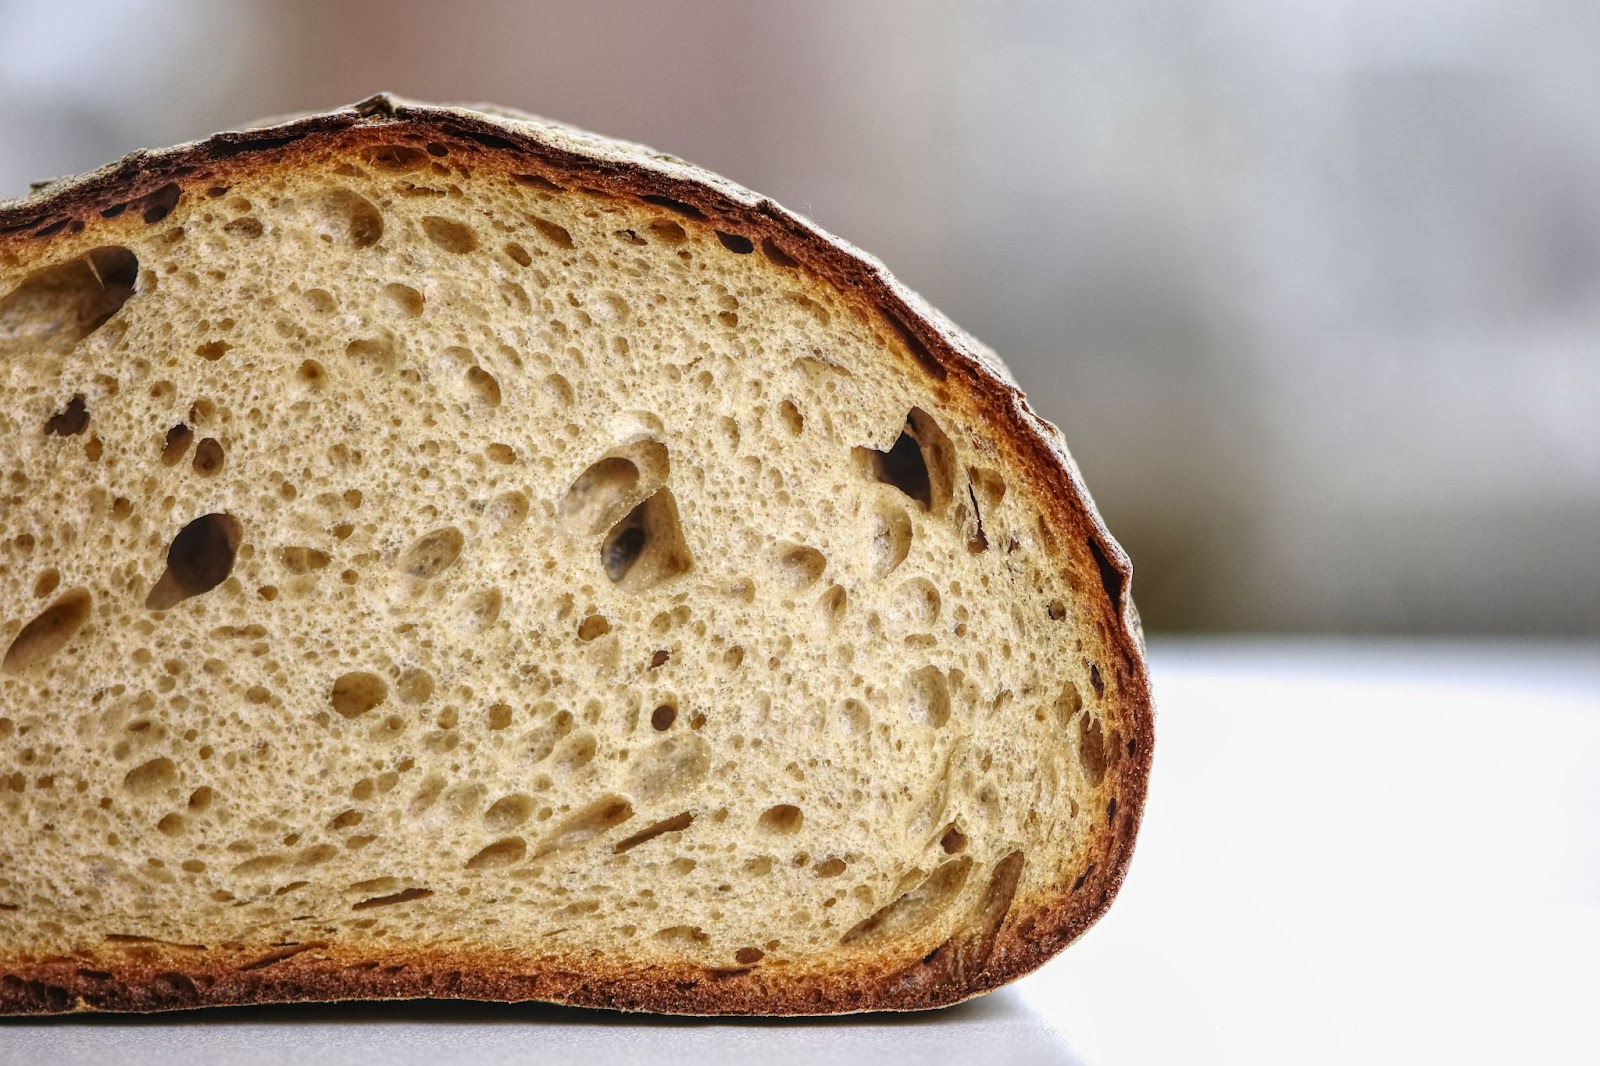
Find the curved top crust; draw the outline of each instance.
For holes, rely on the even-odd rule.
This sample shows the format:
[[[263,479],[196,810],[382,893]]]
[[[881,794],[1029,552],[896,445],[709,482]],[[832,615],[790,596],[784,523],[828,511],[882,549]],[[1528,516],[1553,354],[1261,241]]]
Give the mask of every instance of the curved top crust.
[[[426,996],[549,1000],[584,1005],[684,1013],[808,1014],[879,1009],[920,1009],[952,1003],[992,989],[1037,967],[1085,931],[1110,905],[1126,873],[1144,804],[1152,755],[1154,718],[1140,622],[1129,594],[1132,565],[1098,514],[1059,429],[1035,414],[999,357],[894,278],[878,260],[769,199],[673,156],[533,116],[489,107],[435,106],[384,93],[332,112],[296,117],[162,150],[136,152],[91,174],[40,183],[24,198],[0,202],[0,268],[31,260],[57,235],[73,235],[128,210],[161,212],[176,188],[221,183],[240,170],[292,165],[300,155],[327,138],[414,132],[469,143],[526,180],[651,203],[727,232],[747,235],[776,264],[807,269],[887,325],[942,397],[966,393],[1040,486],[1046,533],[1085,597],[1104,595],[1095,612],[1115,676],[1106,687],[1128,732],[1119,790],[1109,809],[1105,848],[1086,876],[1054,896],[1018,901],[976,959],[966,945],[947,944],[914,965],[850,973],[826,972],[777,984],[756,972],[630,970],[607,975],[549,970],[533,973],[486,953],[419,953],[391,966],[331,971],[314,963],[337,959],[343,949],[285,955],[261,979],[210,951],[204,961],[177,945],[148,944],[108,991],[73,960],[0,961],[0,1013],[38,1013],[76,1009],[149,1010],[239,1002]]]

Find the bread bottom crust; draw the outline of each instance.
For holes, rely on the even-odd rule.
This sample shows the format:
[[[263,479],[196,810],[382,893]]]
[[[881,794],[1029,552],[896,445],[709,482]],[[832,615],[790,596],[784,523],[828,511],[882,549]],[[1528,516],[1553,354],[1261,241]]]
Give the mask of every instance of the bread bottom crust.
[[[795,967],[764,966],[712,969],[696,966],[627,965],[574,957],[528,959],[477,948],[376,952],[319,943],[201,948],[152,941],[116,942],[101,950],[44,958],[13,958],[0,963],[0,1015],[36,1015],[87,1012],[150,1012],[256,1004],[433,998],[512,1002],[535,1001],[604,1009],[690,1015],[814,1015],[874,1011],[910,1011],[944,1007],[987,992],[1036,968],[1079,935],[1111,904],[1122,865],[1111,856],[1100,868],[1117,872],[1096,885],[1094,879],[1026,910],[1020,900],[988,943],[951,940],[912,964],[856,964],[850,968],[808,971]],[[1099,899],[1082,900],[1091,890]]]

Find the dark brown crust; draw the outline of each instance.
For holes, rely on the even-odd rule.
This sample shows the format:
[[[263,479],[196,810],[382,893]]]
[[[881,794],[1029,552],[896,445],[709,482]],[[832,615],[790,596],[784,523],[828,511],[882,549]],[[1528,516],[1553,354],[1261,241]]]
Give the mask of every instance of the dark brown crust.
[[[433,997],[493,1000],[540,1000],[585,1006],[673,1013],[781,1015],[934,1008],[988,991],[1035,969],[1083,933],[1108,909],[1126,874],[1145,801],[1153,747],[1153,707],[1136,614],[1129,598],[1131,566],[1100,521],[1054,431],[1028,409],[1025,398],[875,264],[764,198],[743,203],[708,175],[663,172],[643,163],[663,157],[590,154],[532,128],[483,115],[377,97],[347,109],[242,133],[228,133],[170,152],[136,155],[86,179],[61,184],[32,198],[0,205],[0,264],[12,264],[58,234],[75,235],[105,218],[155,202],[171,184],[202,189],[245,167],[290,165],[328,139],[424,133],[506,161],[509,172],[534,174],[559,185],[662,204],[725,231],[775,245],[774,263],[794,263],[876,312],[933,380],[942,397],[963,392],[1044,491],[1047,533],[1078,596],[1097,598],[1100,633],[1113,676],[1104,678],[1105,702],[1118,729],[1111,772],[1115,785],[1097,855],[1085,876],[1041,896],[994,904],[987,928],[909,965],[817,971],[766,965],[734,971],[521,958],[462,948],[379,954],[336,945],[216,946],[205,950],[155,943],[111,943],[77,957],[14,957],[0,962],[0,1014],[39,1014],[82,1010],[149,1011],[248,1003]]]

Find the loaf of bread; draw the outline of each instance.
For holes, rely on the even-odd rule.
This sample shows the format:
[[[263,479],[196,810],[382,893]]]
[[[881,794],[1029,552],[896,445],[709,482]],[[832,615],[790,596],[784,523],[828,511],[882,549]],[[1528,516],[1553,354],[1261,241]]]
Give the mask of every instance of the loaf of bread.
[[[158,1009],[252,1002],[434,996],[546,1001],[661,1012],[782,1014],[925,1008],[962,1000],[1037,968],[1106,911],[1126,871],[1149,777],[1153,717],[1127,559],[1100,522],[1057,430],[1034,415],[1001,363],[855,249],[769,201],[674,158],[529,117],[377,97],[352,107],[131,158],[0,207],[0,1013]]]

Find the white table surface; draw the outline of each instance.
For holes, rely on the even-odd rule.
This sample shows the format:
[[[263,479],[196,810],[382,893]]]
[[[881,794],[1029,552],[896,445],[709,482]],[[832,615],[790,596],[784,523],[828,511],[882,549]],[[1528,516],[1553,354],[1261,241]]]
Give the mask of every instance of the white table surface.
[[[1068,952],[1013,986],[967,1005],[922,1015],[791,1021],[714,1021],[629,1017],[543,1006],[415,1003],[253,1008],[137,1018],[109,1016],[0,1023],[0,1064],[236,1064],[253,1063],[677,1063],[775,1066],[805,1062],[870,1063],[1600,1063],[1600,645],[1592,643],[1275,640],[1161,641],[1151,646],[1159,723],[1151,799],[1129,881],[1110,914]]]

